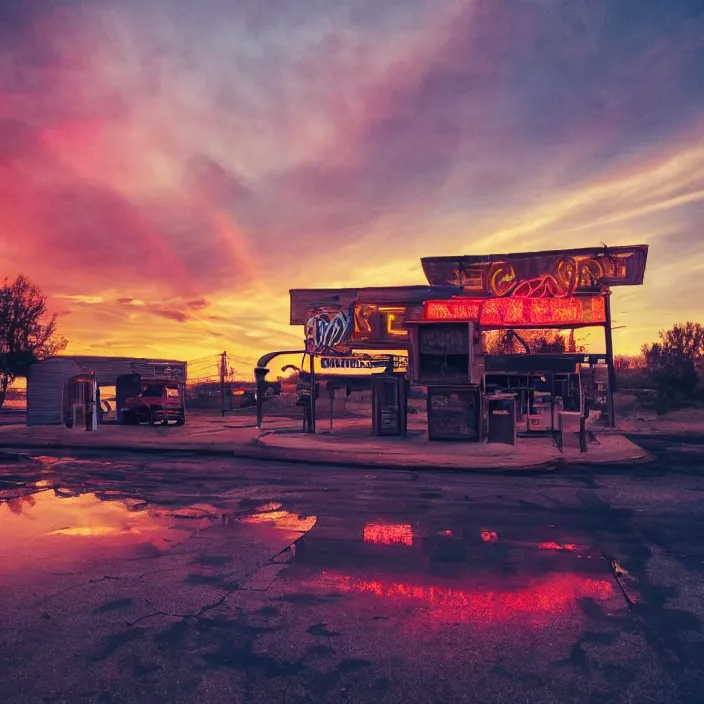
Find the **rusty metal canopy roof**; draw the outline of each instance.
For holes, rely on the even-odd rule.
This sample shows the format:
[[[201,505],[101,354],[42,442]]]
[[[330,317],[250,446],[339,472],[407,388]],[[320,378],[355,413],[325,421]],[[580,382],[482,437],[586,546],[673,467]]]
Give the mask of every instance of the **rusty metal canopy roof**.
[[[89,364],[95,364],[119,362],[132,362],[163,365],[163,364],[172,365],[187,365],[186,361],[156,358],[126,357],[121,356],[87,355],[56,355],[46,358],[40,361],[47,361],[51,359],[56,359],[70,361],[80,365]]]
[[[470,276],[482,272],[487,275],[493,266],[503,263],[509,263],[522,272],[524,277],[534,277],[548,272],[559,259],[571,258],[575,260],[586,259],[601,260],[605,259],[627,261],[623,276],[607,276],[603,278],[603,283],[610,286],[639,285],[643,283],[649,245],[631,245],[633,246],[595,247],[516,253],[501,253],[482,255],[462,255],[427,257],[421,259],[422,267],[430,285],[445,285],[457,283],[456,278],[462,280],[464,272]]]
[[[461,294],[461,288],[454,286],[431,286],[425,285],[411,286],[322,289],[290,289],[290,325],[305,325],[310,311],[327,307],[334,308],[347,309],[355,303],[366,303],[380,305],[419,305],[428,300],[435,298],[448,298]]]

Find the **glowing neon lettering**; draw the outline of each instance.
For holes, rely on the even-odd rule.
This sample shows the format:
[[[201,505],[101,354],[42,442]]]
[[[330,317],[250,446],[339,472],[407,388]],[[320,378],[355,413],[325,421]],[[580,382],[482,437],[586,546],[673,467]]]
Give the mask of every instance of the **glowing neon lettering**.
[[[517,297],[482,299],[453,299],[446,301],[429,301],[424,304],[424,321],[458,321],[479,322],[484,327],[525,326],[535,325],[550,326],[591,324],[605,324],[605,302],[603,296],[544,298],[527,298]]]

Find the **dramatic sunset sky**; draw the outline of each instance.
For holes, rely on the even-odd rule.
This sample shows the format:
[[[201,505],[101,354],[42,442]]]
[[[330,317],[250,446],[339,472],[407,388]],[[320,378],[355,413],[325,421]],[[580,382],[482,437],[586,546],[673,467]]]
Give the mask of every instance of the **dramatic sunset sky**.
[[[47,290],[72,353],[125,354],[191,359],[227,350],[243,363],[268,350],[298,345],[302,331],[288,326],[288,288],[424,283],[419,257],[609,244],[650,244],[645,286],[618,290],[613,299],[616,352],[632,352],[673,322],[704,318],[704,3],[699,0],[34,0],[5,0],[0,5],[0,278],[23,272]]]

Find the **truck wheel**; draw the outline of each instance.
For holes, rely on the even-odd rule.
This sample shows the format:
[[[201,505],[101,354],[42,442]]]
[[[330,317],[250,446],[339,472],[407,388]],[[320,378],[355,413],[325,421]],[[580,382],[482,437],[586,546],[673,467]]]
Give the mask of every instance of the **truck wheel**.
[[[185,417],[179,417],[178,419],[177,417],[176,424],[178,426],[183,426],[185,423]]]
[[[155,425],[156,421],[153,414],[151,410],[151,409],[146,408],[148,409],[145,409],[145,415],[148,421],[151,426]]]

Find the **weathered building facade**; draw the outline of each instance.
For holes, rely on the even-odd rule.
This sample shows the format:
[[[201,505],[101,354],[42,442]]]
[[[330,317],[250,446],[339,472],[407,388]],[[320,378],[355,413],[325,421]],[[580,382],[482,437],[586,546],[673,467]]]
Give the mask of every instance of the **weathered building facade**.
[[[485,394],[505,391],[516,397],[517,418],[529,428],[552,429],[555,408],[576,392],[583,394],[582,382],[591,379],[611,424],[614,420],[612,396],[614,389],[612,328],[610,309],[611,288],[643,284],[648,250],[647,244],[506,254],[431,257],[420,260],[428,284],[415,286],[330,289],[296,289],[290,291],[290,324],[303,327],[304,346],[314,374],[323,378],[344,373],[345,368],[368,366],[371,373],[377,373],[385,352],[392,352],[409,360],[386,368],[388,375],[403,375],[413,384],[425,386],[439,408],[460,398],[473,406],[478,417],[485,416]],[[484,331],[509,330],[520,342],[522,329],[572,330],[589,327],[603,329],[603,348],[590,355],[535,356],[523,342],[527,355],[510,355],[501,360],[488,358],[481,344]],[[544,410],[549,407],[543,419],[537,420],[537,409]],[[472,433],[476,440],[483,435],[478,425]],[[429,422],[434,402],[428,401]]]
[[[80,406],[84,402],[85,386],[86,380],[94,378],[99,386],[114,386],[118,377],[128,374],[138,374],[144,378],[165,378],[180,383],[186,383],[186,362],[182,361],[116,357],[88,356],[67,356],[50,357],[31,366],[27,378],[27,426],[48,425],[65,425],[67,406]]]

